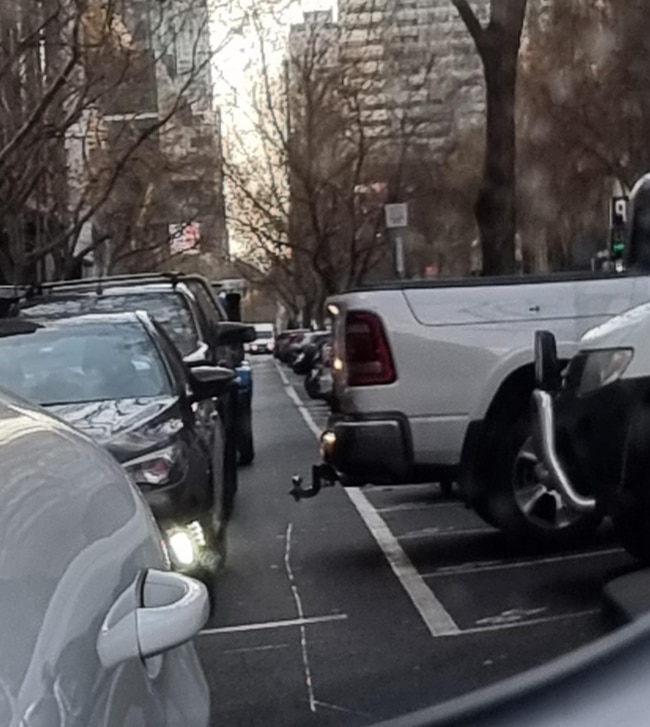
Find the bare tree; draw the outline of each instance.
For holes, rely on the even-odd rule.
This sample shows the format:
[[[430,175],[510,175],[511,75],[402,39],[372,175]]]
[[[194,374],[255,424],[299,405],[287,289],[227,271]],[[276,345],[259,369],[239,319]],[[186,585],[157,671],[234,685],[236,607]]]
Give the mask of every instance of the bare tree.
[[[291,280],[296,301],[302,301],[310,316],[316,316],[326,296],[377,276],[389,276],[392,266],[383,220],[383,205],[390,201],[402,201],[407,193],[407,171],[413,158],[423,156],[424,143],[417,134],[428,119],[415,118],[404,111],[410,107],[406,95],[382,102],[380,124],[372,124],[373,109],[367,105],[379,80],[392,77],[390,67],[378,64],[356,39],[354,52],[345,52],[349,47],[346,31],[326,18],[310,18],[291,32],[285,65],[274,68],[270,61],[276,51],[258,11],[249,16],[256,33],[260,73],[252,94],[248,130],[233,133],[226,159],[230,223],[256,269],[274,271],[274,280],[285,289],[284,280]],[[418,68],[422,82],[408,92],[426,99],[434,60],[431,55],[411,60]],[[279,296],[286,300],[286,290],[278,291]]]
[[[615,183],[627,190],[650,165],[650,153],[647,142],[650,135],[650,98],[645,81],[650,71],[650,42],[644,29],[650,18],[650,8],[644,4],[632,4],[617,0],[606,5],[590,3],[585,0],[567,3],[556,0],[530,29],[522,61],[520,111],[520,222],[531,269],[564,268],[571,265],[577,242],[591,240],[593,249],[607,245],[608,205]]]
[[[528,0],[491,0],[489,19],[485,27],[467,0],[452,0],[473,39],[483,65],[486,87],[486,140],[483,178],[476,202],[475,211],[482,249],[484,274],[515,273],[516,203],[516,93],[519,51]]]
[[[14,282],[44,277],[48,265],[58,275],[70,275],[81,258],[105,241],[110,231],[100,231],[92,237],[87,233],[90,223],[94,223],[125,195],[119,184],[127,176],[142,176],[146,160],[168,129],[183,124],[182,113],[209,92],[208,70],[212,57],[207,41],[207,8],[200,0],[150,5],[139,0],[40,0],[27,4],[11,0],[0,11],[0,277]],[[150,183],[145,183],[140,194],[140,204],[150,195]],[[200,33],[190,25],[203,23]],[[134,204],[135,219],[142,217]]]

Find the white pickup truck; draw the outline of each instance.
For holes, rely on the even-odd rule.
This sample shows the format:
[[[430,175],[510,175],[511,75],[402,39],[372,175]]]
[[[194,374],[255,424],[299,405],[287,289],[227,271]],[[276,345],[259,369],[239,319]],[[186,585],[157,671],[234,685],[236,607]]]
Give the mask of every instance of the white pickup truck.
[[[572,545],[592,531],[600,519],[599,512],[568,513],[555,492],[541,490],[542,468],[534,447],[537,423],[530,400],[535,386],[534,351],[535,332],[541,329],[554,333],[560,362],[569,360],[577,351],[581,336],[589,329],[637,305],[650,301],[650,174],[639,181],[632,193],[625,273],[587,274],[393,283],[356,290],[330,298],[327,305],[333,320],[333,411],[321,441],[323,463],[314,467],[312,488],[303,489],[298,477],[291,493],[297,498],[315,496],[322,486],[338,481],[345,486],[436,481],[446,484],[457,480],[464,498],[487,522],[494,524],[520,544]]]
[[[484,518],[518,540],[570,544],[592,527],[592,517],[564,519],[561,512],[548,505],[546,514],[526,512],[536,483],[530,468],[536,465],[529,440],[534,419],[531,415],[531,395],[534,388],[534,332],[541,328],[555,333],[560,360],[569,360],[576,351],[583,332],[634,306],[650,300],[650,276],[629,272],[620,274],[549,276],[537,278],[473,279],[464,281],[410,282],[376,286],[344,293],[329,300],[329,312],[333,319],[334,409],[321,443],[325,466],[315,473],[349,486],[457,480],[466,501]]]

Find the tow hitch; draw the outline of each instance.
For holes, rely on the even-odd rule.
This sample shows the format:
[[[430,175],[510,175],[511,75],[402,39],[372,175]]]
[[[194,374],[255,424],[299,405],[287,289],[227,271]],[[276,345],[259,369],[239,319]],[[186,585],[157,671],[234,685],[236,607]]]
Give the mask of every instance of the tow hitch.
[[[330,465],[322,463],[312,466],[312,482],[309,488],[303,488],[303,478],[299,475],[295,475],[292,479],[292,487],[289,493],[298,503],[303,499],[309,499],[317,496],[323,487],[332,487],[336,484],[337,478],[335,470]]]

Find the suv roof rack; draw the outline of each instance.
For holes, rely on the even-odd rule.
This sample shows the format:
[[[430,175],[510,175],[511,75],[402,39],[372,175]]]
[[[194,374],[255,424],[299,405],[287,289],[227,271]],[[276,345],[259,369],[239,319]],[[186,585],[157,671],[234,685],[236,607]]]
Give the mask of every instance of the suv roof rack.
[[[195,280],[203,283],[207,280],[198,274],[187,274],[173,271],[166,272],[126,274],[103,277],[83,278],[70,280],[46,282],[24,288],[24,297],[31,298],[58,290],[69,290],[95,287],[100,295],[105,286],[114,284],[129,285],[135,285],[144,283],[169,282],[174,288],[181,282]]]

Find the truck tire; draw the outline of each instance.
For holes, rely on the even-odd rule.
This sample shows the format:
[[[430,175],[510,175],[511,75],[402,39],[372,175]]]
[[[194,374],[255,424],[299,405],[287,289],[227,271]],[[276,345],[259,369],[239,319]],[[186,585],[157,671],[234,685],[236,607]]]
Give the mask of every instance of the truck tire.
[[[545,484],[540,476],[540,466],[532,446],[534,419],[529,393],[510,402],[508,409],[497,412],[489,428],[492,444],[487,451],[491,451],[492,466],[488,469],[485,507],[487,514],[486,520],[500,529],[512,544],[522,549],[539,549],[548,548],[559,549],[576,547],[592,538],[603,517],[602,512],[577,513],[566,508],[559,495]]]
[[[646,564],[650,563],[650,407],[646,402],[633,415],[626,438],[623,475],[620,487],[612,509],[612,516],[617,533],[623,545],[629,554]]]

